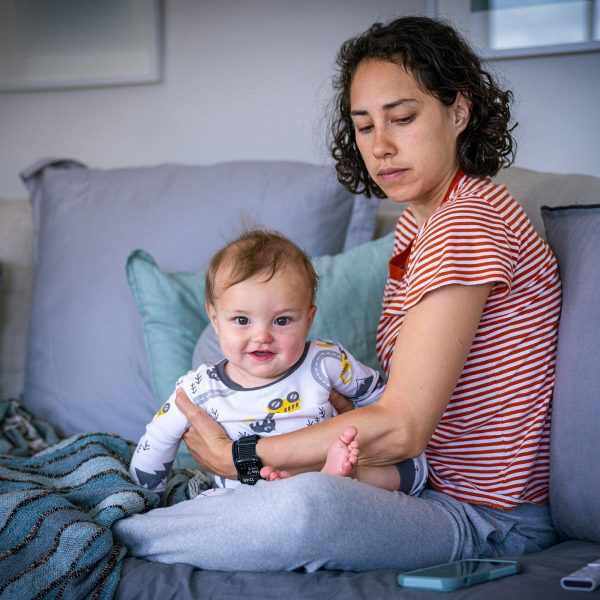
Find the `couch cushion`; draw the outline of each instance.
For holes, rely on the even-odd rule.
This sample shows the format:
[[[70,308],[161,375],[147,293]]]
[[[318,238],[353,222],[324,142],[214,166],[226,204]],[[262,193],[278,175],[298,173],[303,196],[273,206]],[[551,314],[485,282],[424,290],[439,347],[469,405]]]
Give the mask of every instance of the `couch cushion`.
[[[587,542],[568,541],[543,551],[522,556],[501,557],[519,561],[521,570],[519,574],[452,592],[402,589],[397,584],[398,569],[361,572],[322,570],[311,573],[297,571],[268,573],[250,572],[223,572],[198,569],[181,563],[163,564],[130,557],[125,559],[115,600],[126,600],[143,595],[144,600],[161,600],[172,595],[173,586],[177,585],[177,600],[192,600],[198,598],[237,598],[242,596],[246,600],[262,600],[270,598],[313,598],[355,600],[373,599],[380,600],[577,600],[582,596],[560,588],[560,578],[576,570],[600,556],[600,545]]]
[[[558,206],[597,203],[600,192],[600,178],[592,176],[576,174],[554,173],[548,173],[516,167],[500,170],[494,181],[506,185],[512,195],[526,211],[537,231],[544,237],[544,229],[540,210],[542,206]]]
[[[352,196],[339,185],[333,169],[298,163],[276,162],[238,162],[205,167],[176,165],[110,170],[87,169],[78,162],[61,160],[38,164],[21,174],[32,194],[35,212],[37,271],[28,346],[28,358],[24,403],[31,412],[53,424],[62,433],[105,430],[136,439],[157,405],[150,386],[139,316],[127,285],[124,266],[128,255],[136,248],[145,247],[168,271],[187,271],[203,269],[211,254],[246,223],[258,223],[281,230],[314,255],[339,252],[348,247],[372,238],[378,202]]]
[[[218,362],[223,359],[222,351],[221,350],[219,340],[212,326],[208,325],[202,332],[195,346],[192,358],[192,368],[198,368],[202,363],[211,362]]]
[[[542,208],[547,239],[557,258],[563,287],[563,301],[559,331],[551,440],[551,465],[550,498],[554,523],[561,536],[600,542],[600,439],[598,431],[600,424],[600,366],[598,348],[600,337],[600,303],[598,299],[600,288],[600,205]]]

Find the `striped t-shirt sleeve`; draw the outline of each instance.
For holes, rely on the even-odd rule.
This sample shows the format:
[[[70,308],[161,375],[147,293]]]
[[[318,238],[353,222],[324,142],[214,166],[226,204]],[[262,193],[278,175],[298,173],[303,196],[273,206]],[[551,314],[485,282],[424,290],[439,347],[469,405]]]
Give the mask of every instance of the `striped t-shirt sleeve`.
[[[504,295],[509,292],[518,254],[518,242],[510,229],[494,208],[484,202],[475,203],[458,201],[443,207],[432,217],[415,243],[407,275],[405,299],[403,309],[407,310],[419,302],[425,294],[443,286],[451,284],[471,285],[492,282],[499,284],[496,289]]]

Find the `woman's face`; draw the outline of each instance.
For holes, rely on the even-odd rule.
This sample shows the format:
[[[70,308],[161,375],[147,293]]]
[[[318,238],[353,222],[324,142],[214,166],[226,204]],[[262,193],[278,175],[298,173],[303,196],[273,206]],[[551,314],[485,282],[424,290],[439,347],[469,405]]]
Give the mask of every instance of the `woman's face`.
[[[412,75],[403,68],[391,62],[375,59],[366,59],[357,68],[350,87],[350,107],[355,130],[356,143],[370,175],[391,200],[410,203],[417,218],[421,223],[439,207],[458,168],[457,149],[457,138],[467,125],[469,116],[469,104],[460,93],[452,106],[446,106],[433,96],[421,89]]]

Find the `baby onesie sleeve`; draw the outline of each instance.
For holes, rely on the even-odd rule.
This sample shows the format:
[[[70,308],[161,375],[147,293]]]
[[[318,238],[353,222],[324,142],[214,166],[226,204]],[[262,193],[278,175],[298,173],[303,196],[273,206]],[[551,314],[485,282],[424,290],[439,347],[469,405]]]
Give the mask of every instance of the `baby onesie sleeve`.
[[[321,342],[327,345],[327,358],[323,362],[331,387],[350,400],[358,407],[374,403],[381,397],[385,386],[385,379],[380,373],[356,359],[349,351],[340,344],[329,341]]]
[[[167,477],[181,442],[182,437],[189,426],[188,420],[175,403],[175,391],[171,396],[161,407],[152,420],[147,426],[144,434],[139,441],[131,461],[129,471],[132,478],[141,486],[157,492],[164,492]]]

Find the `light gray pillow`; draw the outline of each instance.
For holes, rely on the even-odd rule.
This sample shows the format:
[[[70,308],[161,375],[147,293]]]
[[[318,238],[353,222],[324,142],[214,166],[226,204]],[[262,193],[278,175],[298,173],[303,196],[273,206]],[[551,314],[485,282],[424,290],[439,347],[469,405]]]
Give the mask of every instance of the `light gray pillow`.
[[[600,205],[542,208],[547,240],[557,257],[563,289],[563,295],[556,368],[556,381],[553,399],[553,418],[551,438],[551,460],[550,503],[554,524],[561,535],[565,537],[600,542],[600,367],[598,345],[600,338],[600,303],[598,299],[600,288]]]
[[[107,170],[89,169],[73,160],[41,161],[21,174],[33,198],[36,233],[37,273],[30,327],[24,405],[38,417],[47,420],[63,435],[83,431],[111,431],[135,440],[157,407],[149,382],[140,317],[124,276],[127,256],[136,248],[146,248],[167,271],[198,271],[204,269],[210,256],[246,223],[263,225],[280,230],[304,247],[311,255],[335,254],[373,238],[378,201],[350,195],[338,184],[333,168],[290,162],[231,162],[207,167],[175,165]]]
[[[211,325],[207,325],[201,334],[195,346],[192,358],[192,367],[195,369],[204,363],[211,362],[215,363],[220,361],[224,358],[220,346],[219,339]]]

